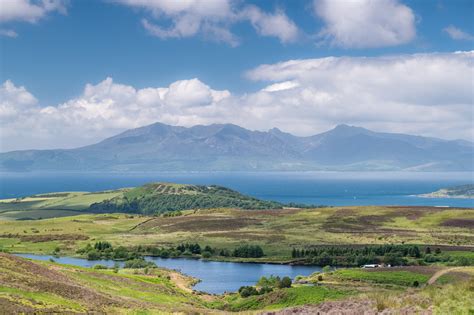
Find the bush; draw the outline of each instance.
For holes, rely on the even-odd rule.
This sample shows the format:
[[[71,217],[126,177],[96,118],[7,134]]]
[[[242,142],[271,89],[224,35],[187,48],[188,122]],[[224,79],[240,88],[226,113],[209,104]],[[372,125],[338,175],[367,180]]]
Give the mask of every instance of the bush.
[[[203,259],[204,258],[210,258],[212,255],[212,253],[208,251],[205,251],[201,253]]]
[[[282,278],[280,283],[279,284],[279,288],[290,288],[292,284],[292,282],[290,278],[286,276]]]
[[[323,281],[323,276],[321,275],[318,276],[318,281]]]
[[[251,286],[242,286],[244,287],[240,287],[238,293],[239,291],[240,296],[244,298],[254,295],[258,295],[259,293],[256,289],[255,287]]]
[[[142,258],[135,258],[137,259],[127,260],[125,263],[124,267],[127,268],[141,268],[152,267],[156,267],[156,264],[153,262],[148,262],[146,261]]]
[[[93,266],[93,269],[107,269],[107,267],[103,265],[99,264],[97,264]]]
[[[329,265],[325,266],[322,268],[322,270],[325,274],[326,273],[331,271],[332,270],[331,266],[327,266]]]
[[[413,283],[414,288],[415,287],[419,287],[419,283],[416,279]]]
[[[94,250],[90,250],[87,254],[87,259],[90,260],[99,260],[101,257],[101,255],[97,250],[93,249]]]

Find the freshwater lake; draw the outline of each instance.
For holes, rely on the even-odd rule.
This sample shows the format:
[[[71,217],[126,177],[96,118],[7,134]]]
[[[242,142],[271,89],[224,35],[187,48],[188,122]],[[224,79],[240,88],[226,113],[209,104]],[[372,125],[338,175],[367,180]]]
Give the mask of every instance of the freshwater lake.
[[[165,259],[157,257],[145,257],[146,260],[155,262],[160,267],[177,270],[187,275],[200,279],[200,282],[194,286],[195,290],[202,291],[213,294],[221,294],[225,292],[235,292],[242,286],[254,285],[260,277],[273,275],[282,277],[287,276],[293,279],[298,275],[307,276],[314,272],[322,270],[317,266],[293,266],[287,265],[265,264],[223,262],[205,261],[196,259],[174,258]],[[58,263],[84,267],[92,267],[98,264],[110,267],[114,267],[115,261],[111,260],[88,260],[80,258],[64,257],[57,258],[49,255],[17,254],[17,256],[38,260],[42,260],[46,261],[52,259]],[[123,261],[118,263],[123,265]]]
[[[209,185],[213,184],[225,186],[262,199],[284,202],[293,202],[309,204],[337,206],[358,205],[393,205],[474,207],[474,199],[432,198],[424,198],[413,196],[420,194],[432,192],[444,187],[474,183],[474,173],[458,172],[181,172],[159,173],[45,173],[36,172],[32,173],[0,173],[0,198],[13,198],[48,192],[71,191],[96,191],[136,186],[151,182],[157,181]]]

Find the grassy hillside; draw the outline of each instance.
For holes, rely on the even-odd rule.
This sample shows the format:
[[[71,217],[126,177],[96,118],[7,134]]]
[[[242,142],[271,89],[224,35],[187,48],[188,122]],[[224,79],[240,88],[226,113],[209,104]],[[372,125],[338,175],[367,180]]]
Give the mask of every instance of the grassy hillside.
[[[192,280],[175,272],[159,269],[150,269],[146,275],[144,270],[137,270],[123,269],[116,273],[111,270],[99,270],[61,265],[48,262],[33,262],[6,254],[0,253],[0,309],[6,313],[60,313],[69,312],[73,313],[104,312],[113,314],[138,312],[159,313],[175,311],[182,312],[198,311],[204,308],[204,303],[200,298],[192,294],[187,287]]]
[[[180,216],[164,216],[155,217],[121,214],[87,214],[76,216],[29,221],[16,221],[14,225],[9,221],[0,221],[0,247],[13,252],[50,253],[57,248],[61,254],[76,255],[77,250],[97,241],[110,241],[114,247],[119,246],[131,247],[142,246],[165,247],[176,246],[182,243],[198,243],[203,247],[208,245],[214,248],[231,250],[242,244],[252,244],[261,246],[265,254],[262,258],[252,259],[259,261],[288,261],[292,259],[292,248],[309,249],[324,245],[341,245],[359,247],[363,244],[425,244],[432,245],[433,255],[436,246],[440,247],[442,251],[438,257],[445,255],[448,250],[459,259],[474,259],[470,255],[474,241],[474,210],[427,207],[374,207],[344,207],[304,209],[257,210],[251,211],[232,209],[215,209],[183,211]]]
[[[277,202],[260,200],[252,197],[246,196],[224,187],[216,186],[208,186],[162,183],[152,183],[134,188],[126,188],[112,191],[92,192],[67,192],[40,194],[22,198],[0,200],[0,219],[7,220],[22,220],[41,219],[68,216],[84,213],[136,213],[149,215],[171,211],[193,209],[219,208],[262,209],[281,209],[283,205]]]
[[[263,209],[282,208],[282,204],[276,202],[259,200],[255,198],[249,197],[227,188],[219,186],[201,186],[195,185],[173,184],[155,183],[145,185],[140,187],[125,191],[122,195],[100,202],[92,204],[89,208],[89,212],[108,213],[115,212],[130,213],[153,214],[179,210],[215,208],[223,207],[228,208],[255,209]]]
[[[135,269],[107,269],[81,268],[49,262],[35,262],[0,252],[0,307],[4,313],[90,313],[127,314],[153,314],[184,313],[215,314],[237,311],[249,314],[258,314],[266,310],[287,312],[281,314],[304,312],[311,314],[332,310],[351,312],[364,310],[369,313],[380,311],[409,314],[425,311],[443,314],[468,314],[474,310],[474,269],[467,267],[446,269],[427,267],[385,268],[378,270],[340,270],[323,273],[317,273],[305,278],[301,277],[288,288],[274,288],[267,293],[245,297],[237,293],[215,296],[192,292],[190,286],[194,280],[176,272],[157,268]],[[414,281],[419,281],[418,285],[414,287]],[[262,288],[257,284],[257,289]]]

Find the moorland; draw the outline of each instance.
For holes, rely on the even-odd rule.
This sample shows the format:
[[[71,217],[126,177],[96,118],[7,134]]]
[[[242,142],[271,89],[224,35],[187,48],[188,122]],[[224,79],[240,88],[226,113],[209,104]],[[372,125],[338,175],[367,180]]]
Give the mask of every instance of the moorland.
[[[302,207],[258,200],[221,187],[156,183],[140,187],[100,192],[67,192],[44,194],[0,201],[0,268],[0,304],[3,309],[28,312],[38,311],[79,312],[102,311],[112,313],[143,312],[191,312],[212,313],[236,311],[260,312],[296,307],[295,311],[308,314],[329,309],[364,309],[370,312],[393,310],[412,312],[428,310],[444,313],[467,313],[472,309],[474,250],[474,210],[468,208],[379,206],[337,207]],[[244,288],[239,292],[216,295],[192,291],[196,279],[142,262],[145,255],[165,257],[187,257],[210,260],[354,267],[334,270],[330,268],[306,277],[297,277],[289,287],[280,279],[263,279],[250,288]],[[126,261],[125,268],[113,267],[85,268],[59,264],[53,261],[38,262],[16,257],[13,253],[28,253],[82,257],[90,259],[117,259]],[[360,265],[374,263],[392,268],[361,269]]]

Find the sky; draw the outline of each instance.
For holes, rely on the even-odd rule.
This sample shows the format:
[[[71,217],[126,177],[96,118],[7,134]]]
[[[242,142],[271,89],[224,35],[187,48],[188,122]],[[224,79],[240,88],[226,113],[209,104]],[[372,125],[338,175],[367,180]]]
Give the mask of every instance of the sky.
[[[406,133],[448,139],[474,140],[474,1],[466,0],[295,0],[289,1],[195,0],[0,0],[0,151],[54,148],[71,148],[94,143],[128,129],[158,122],[189,127],[197,124],[232,123],[254,130],[266,130],[276,127],[284,131],[303,136],[323,132],[340,124],[356,125],[377,131]]]

